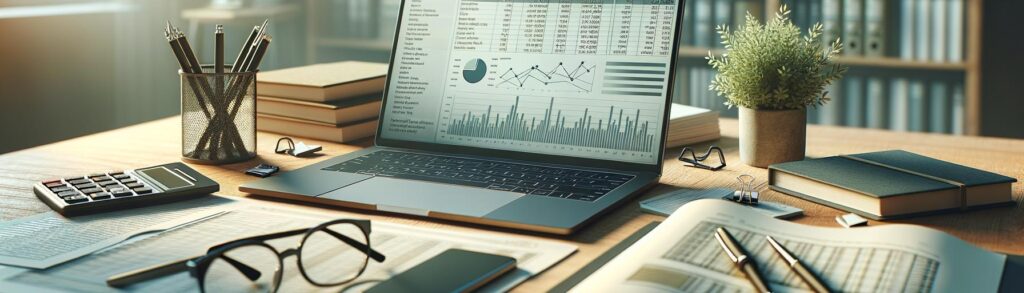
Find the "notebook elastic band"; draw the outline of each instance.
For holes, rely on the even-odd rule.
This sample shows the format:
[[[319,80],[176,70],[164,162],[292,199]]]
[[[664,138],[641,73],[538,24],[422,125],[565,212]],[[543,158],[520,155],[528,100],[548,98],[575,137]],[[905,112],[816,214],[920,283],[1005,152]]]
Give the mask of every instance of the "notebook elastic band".
[[[960,194],[960,209],[967,209],[967,188],[966,184],[952,180],[910,170],[886,164],[857,157],[846,155],[840,155],[840,157],[889,169],[922,177],[956,186],[959,188]]]

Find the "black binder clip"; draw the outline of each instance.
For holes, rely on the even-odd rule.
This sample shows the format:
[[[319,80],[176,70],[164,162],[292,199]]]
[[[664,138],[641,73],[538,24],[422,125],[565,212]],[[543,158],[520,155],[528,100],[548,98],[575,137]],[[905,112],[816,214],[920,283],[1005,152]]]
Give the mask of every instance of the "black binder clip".
[[[282,154],[288,154],[297,157],[311,156],[317,152],[322,150],[322,147],[318,145],[307,145],[302,142],[294,143],[290,137],[281,137],[278,141],[275,147],[275,153]],[[286,142],[287,144],[285,148],[282,148],[281,143]]]
[[[695,151],[688,147],[684,147],[677,160],[690,164],[687,166],[715,171],[723,169],[726,165],[724,154],[721,148],[714,146],[710,146],[706,153],[700,156],[696,155]],[[719,163],[714,166],[708,165],[704,163],[711,155],[711,153],[717,151],[719,159]],[[686,157],[689,152],[690,157]]]

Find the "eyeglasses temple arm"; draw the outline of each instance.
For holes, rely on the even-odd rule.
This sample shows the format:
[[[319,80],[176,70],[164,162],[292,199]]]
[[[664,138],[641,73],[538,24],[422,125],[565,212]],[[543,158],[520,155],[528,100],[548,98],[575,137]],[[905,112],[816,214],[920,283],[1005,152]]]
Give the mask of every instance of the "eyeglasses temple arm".
[[[255,281],[259,279],[261,275],[259,271],[232,258],[226,255],[221,254],[220,257],[237,269],[251,281]]]
[[[378,262],[382,262],[385,260],[385,256],[379,252],[358,241],[329,229],[325,228],[324,231],[351,246],[361,251],[368,252],[368,256]]]
[[[106,281],[109,286],[114,287],[122,287],[134,284],[140,282],[165,276],[186,271],[188,270],[187,263],[195,257],[155,265],[134,270],[110,276]]]

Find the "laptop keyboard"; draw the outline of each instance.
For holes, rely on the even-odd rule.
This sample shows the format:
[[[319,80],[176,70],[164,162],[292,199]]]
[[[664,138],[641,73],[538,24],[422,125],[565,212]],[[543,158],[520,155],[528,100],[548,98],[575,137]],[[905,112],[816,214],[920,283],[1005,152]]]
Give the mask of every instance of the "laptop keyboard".
[[[472,186],[490,189],[525,193],[531,195],[555,197],[585,201],[594,201],[628,181],[635,176],[629,175],[539,166],[424,154],[388,151],[378,151],[338,164],[321,169],[323,170],[345,172],[379,176]]]

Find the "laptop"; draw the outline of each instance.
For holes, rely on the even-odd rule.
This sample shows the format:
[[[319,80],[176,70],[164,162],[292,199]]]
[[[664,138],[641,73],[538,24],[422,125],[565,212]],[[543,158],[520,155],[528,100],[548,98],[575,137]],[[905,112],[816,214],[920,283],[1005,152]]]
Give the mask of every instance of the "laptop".
[[[243,192],[315,203],[566,235],[658,182],[661,176],[667,123],[684,0],[602,1],[563,1],[405,0],[402,4],[374,146],[238,187]]]

